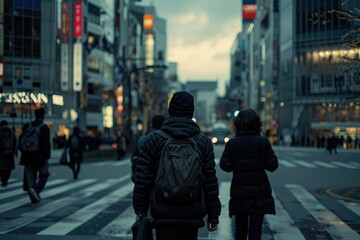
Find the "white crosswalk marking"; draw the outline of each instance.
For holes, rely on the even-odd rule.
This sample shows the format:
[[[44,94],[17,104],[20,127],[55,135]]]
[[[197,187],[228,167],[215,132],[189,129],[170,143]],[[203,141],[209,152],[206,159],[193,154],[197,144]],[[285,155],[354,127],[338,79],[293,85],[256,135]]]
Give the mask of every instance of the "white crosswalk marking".
[[[0,188],[0,192],[6,190],[12,189],[15,188],[19,188],[17,187],[22,186],[23,183],[21,182],[15,182],[18,180],[14,179],[9,179],[8,184],[9,185],[5,188]]]
[[[357,202],[349,202],[341,200],[339,200],[340,203],[353,212],[358,216],[360,216],[360,204]]]
[[[132,237],[131,228],[132,224],[135,222],[136,216],[133,209],[132,205],[126,209],[112,221],[103,228],[98,234],[99,235],[117,237]]]
[[[209,237],[215,239],[231,239],[232,237],[232,231],[233,233],[232,227],[231,220],[228,213],[228,206],[230,198],[230,188],[231,182],[221,182],[219,189],[219,194],[220,200],[222,205],[221,212],[222,213],[219,218],[219,223],[218,228],[215,232],[211,232],[209,233]]]
[[[114,191],[100,199],[84,207],[67,217],[38,233],[38,235],[65,235],[81,225],[86,221],[94,217],[105,209],[111,205],[115,203],[120,199],[125,197],[132,192],[133,188],[133,183],[129,183],[124,186]]]
[[[345,168],[352,169],[358,169],[357,167],[352,165],[336,161],[332,161],[331,163]]]
[[[0,233],[5,233],[21,227],[25,225],[29,224],[58,210],[62,208],[71,204],[72,203],[84,198],[90,197],[98,192],[110,187],[115,184],[117,184],[129,178],[130,175],[128,175],[118,179],[110,179],[102,183],[99,183],[95,185],[92,185],[84,189],[69,196],[57,199],[47,204],[42,205],[36,208],[22,214],[19,218],[15,218],[8,220],[5,222],[0,223]]]
[[[356,166],[360,168],[360,163],[356,162],[349,162],[349,164]]]
[[[328,163],[320,161],[314,161],[314,163],[320,166],[328,168],[337,168],[337,167]]]
[[[271,230],[275,233],[274,238],[276,240],[305,240],[305,238],[301,232],[295,225],[293,219],[292,219],[284,208],[281,202],[277,197],[274,192],[272,194],[274,198],[275,202],[276,210],[276,215],[265,215],[265,219],[266,219]]]
[[[44,198],[59,194],[60,193],[70,190],[74,188],[79,187],[84,185],[95,181],[95,179],[86,179],[88,180],[83,180],[79,182],[73,183],[69,186],[67,185],[53,189],[48,190],[45,188],[44,192],[40,195]],[[8,211],[23,205],[29,203],[30,201],[28,196],[16,200],[8,203],[6,203],[0,206],[0,213]],[[56,184],[60,181],[61,183],[64,179],[57,179],[59,180],[54,180],[47,183],[47,188]]]
[[[286,160],[281,160],[283,159],[279,160],[278,160],[280,164],[285,166],[288,167],[296,167],[296,165],[295,164],[288,161]]]
[[[324,224],[324,226],[330,235],[336,239],[345,239],[360,240],[360,235],[353,230],[334,214],[325,207],[310,193],[305,189],[299,185],[293,184],[287,184],[285,185],[300,203],[318,222]]]
[[[310,168],[316,168],[316,166],[308,162],[307,162],[300,160],[294,160],[292,161],[297,162],[295,163],[305,167]]]

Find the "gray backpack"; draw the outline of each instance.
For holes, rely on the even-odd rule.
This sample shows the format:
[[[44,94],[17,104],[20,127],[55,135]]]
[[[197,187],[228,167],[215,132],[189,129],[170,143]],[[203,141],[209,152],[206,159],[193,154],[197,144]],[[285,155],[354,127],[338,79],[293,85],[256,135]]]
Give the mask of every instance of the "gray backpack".
[[[155,202],[163,201],[177,203],[202,202],[202,187],[204,178],[202,173],[203,167],[203,163],[200,157],[197,145],[194,138],[174,138],[161,130],[158,130],[154,132],[168,139],[167,140],[162,150],[158,168],[157,176],[155,182],[154,192]]]

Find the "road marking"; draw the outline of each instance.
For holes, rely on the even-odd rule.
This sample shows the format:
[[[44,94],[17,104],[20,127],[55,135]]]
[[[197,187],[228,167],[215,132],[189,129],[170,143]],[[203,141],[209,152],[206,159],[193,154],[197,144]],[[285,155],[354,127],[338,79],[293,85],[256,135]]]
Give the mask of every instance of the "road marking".
[[[338,200],[340,203],[353,212],[358,216],[360,216],[360,203],[356,202],[350,202],[342,200]]]
[[[228,211],[228,206],[230,198],[230,188],[231,182],[227,181],[225,181],[220,183],[219,193],[219,197],[222,205],[221,212],[222,213],[219,217],[219,221],[218,228],[215,232],[209,232],[208,238],[218,239],[232,239],[232,234],[233,230],[232,229],[231,219],[229,216]]]
[[[302,233],[301,232],[296,226],[295,228],[295,224],[293,220],[287,212],[281,202],[277,197],[273,191],[272,195],[273,195],[275,201],[276,211],[276,216],[272,215],[265,215],[265,219],[266,219],[270,229],[272,230],[272,233],[276,233],[273,236],[275,240],[306,240]]]
[[[305,189],[299,185],[293,184],[287,184],[285,185],[300,203],[318,222],[323,224],[324,227],[331,236],[335,239],[346,239],[359,240],[360,236],[357,232],[352,229],[344,222],[335,215],[324,206],[309,192]]]
[[[5,222],[0,222],[0,233],[3,234],[14,230],[23,226],[31,223],[36,221],[41,218],[46,216],[75,202],[81,199],[89,197],[115,184],[117,184],[125,180],[129,179],[130,175],[128,175],[118,179],[110,179],[102,183],[92,185],[84,189],[69,196],[64,197],[40,206],[36,208],[22,214],[17,218],[13,218],[9,219]]]
[[[278,160],[280,164],[281,164],[287,167],[296,167],[296,165],[286,160]]]
[[[41,193],[42,198],[50,197],[69,190],[88,184],[96,181],[96,179],[86,179],[81,181],[73,182],[69,183],[63,186],[48,190],[47,191],[46,187],[43,193]],[[5,212],[10,210],[21,206],[30,202],[30,200],[28,196],[2,205],[0,205],[0,213]],[[57,179],[59,180],[54,180],[47,183],[47,187],[54,185],[52,182],[57,181],[62,181],[62,179]]]
[[[349,162],[349,164],[359,167],[360,167],[360,163],[356,162]]]
[[[215,164],[218,165],[219,165],[220,159],[219,158],[215,158]]]
[[[350,169],[358,169],[358,167],[344,163],[336,161],[334,161],[330,162],[336,165]]]
[[[136,217],[134,210],[132,205],[131,205],[121,213],[114,219],[109,223],[100,231],[99,231],[98,235],[106,236],[119,237],[132,237],[132,234],[131,227],[135,221]]]
[[[133,191],[133,183],[131,182],[124,186],[99,199],[96,201],[82,208],[58,222],[36,234],[41,235],[65,235],[81,225],[106,209],[106,208],[115,203],[120,199],[125,197]]]
[[[325,162],[319,161],[314,161],[314,163],[320,166],[328,168],[333,168],[331,169],[337,168],[337,167]]]
[[[310,168],[316,168],[316,166],[310,163],[300,160],[292,160],[293,162],[297,162],[295,163],[305,167]]]
[[[0,191],[8,190],[11,189],[16,188],[22,185],[22,181],[20,182],[15,182],[19,180],[17,179],[9,179],[8,181],[8,185],[5,187],[0,188]]]

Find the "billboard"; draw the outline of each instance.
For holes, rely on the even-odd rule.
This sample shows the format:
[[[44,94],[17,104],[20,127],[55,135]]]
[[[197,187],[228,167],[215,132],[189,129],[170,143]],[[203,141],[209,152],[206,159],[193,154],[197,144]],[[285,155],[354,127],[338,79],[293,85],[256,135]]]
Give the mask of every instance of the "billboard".
[[[82,63],[82,45],[81,41],[80,43],[76,42],[78,43],[74,43],[73,48],[73,91],[81,91],[82,87]]]
[[[69,20],[70,22],[69,15],[70,10],[69,7],[69,2],[62,2],[61,11],[61,36],[66,37],[69,35]]]
[[[242,16],[244,21],[248,21],[251,20],[256,19],[256,13],[257,9],[256,0],[243,0],[242,12]]]

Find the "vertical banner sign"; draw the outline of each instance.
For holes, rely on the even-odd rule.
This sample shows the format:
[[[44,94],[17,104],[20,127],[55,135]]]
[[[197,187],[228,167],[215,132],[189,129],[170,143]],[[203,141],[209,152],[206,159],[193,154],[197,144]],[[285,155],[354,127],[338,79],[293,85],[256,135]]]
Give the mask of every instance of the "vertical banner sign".
[[[82,2],[75,2],[74,5],[74,37],[77,38],[81,38],[82,36]]]
[[[61,90],[64,91],[68,91],[69,89],[69,70],[68,72],[69,66],[69,53],[68,44],[64,43],[62,43],[61,46]]]
[[[81,91],[82,87],[82,44],[81,42],[79,43],[74,43],[73,52],[73,90],[76,91]]]
[[[64,2],[62,3],[61,12],[61,36],[64,37],[68,37],[69,35],[69,19],[70,16],[69,11],[70,11],[69,6],[69,2]]]
[[[154,27],[154,16],[150,14],[144,14],[143,19],[143,28],[146,30],[152,30]]]

